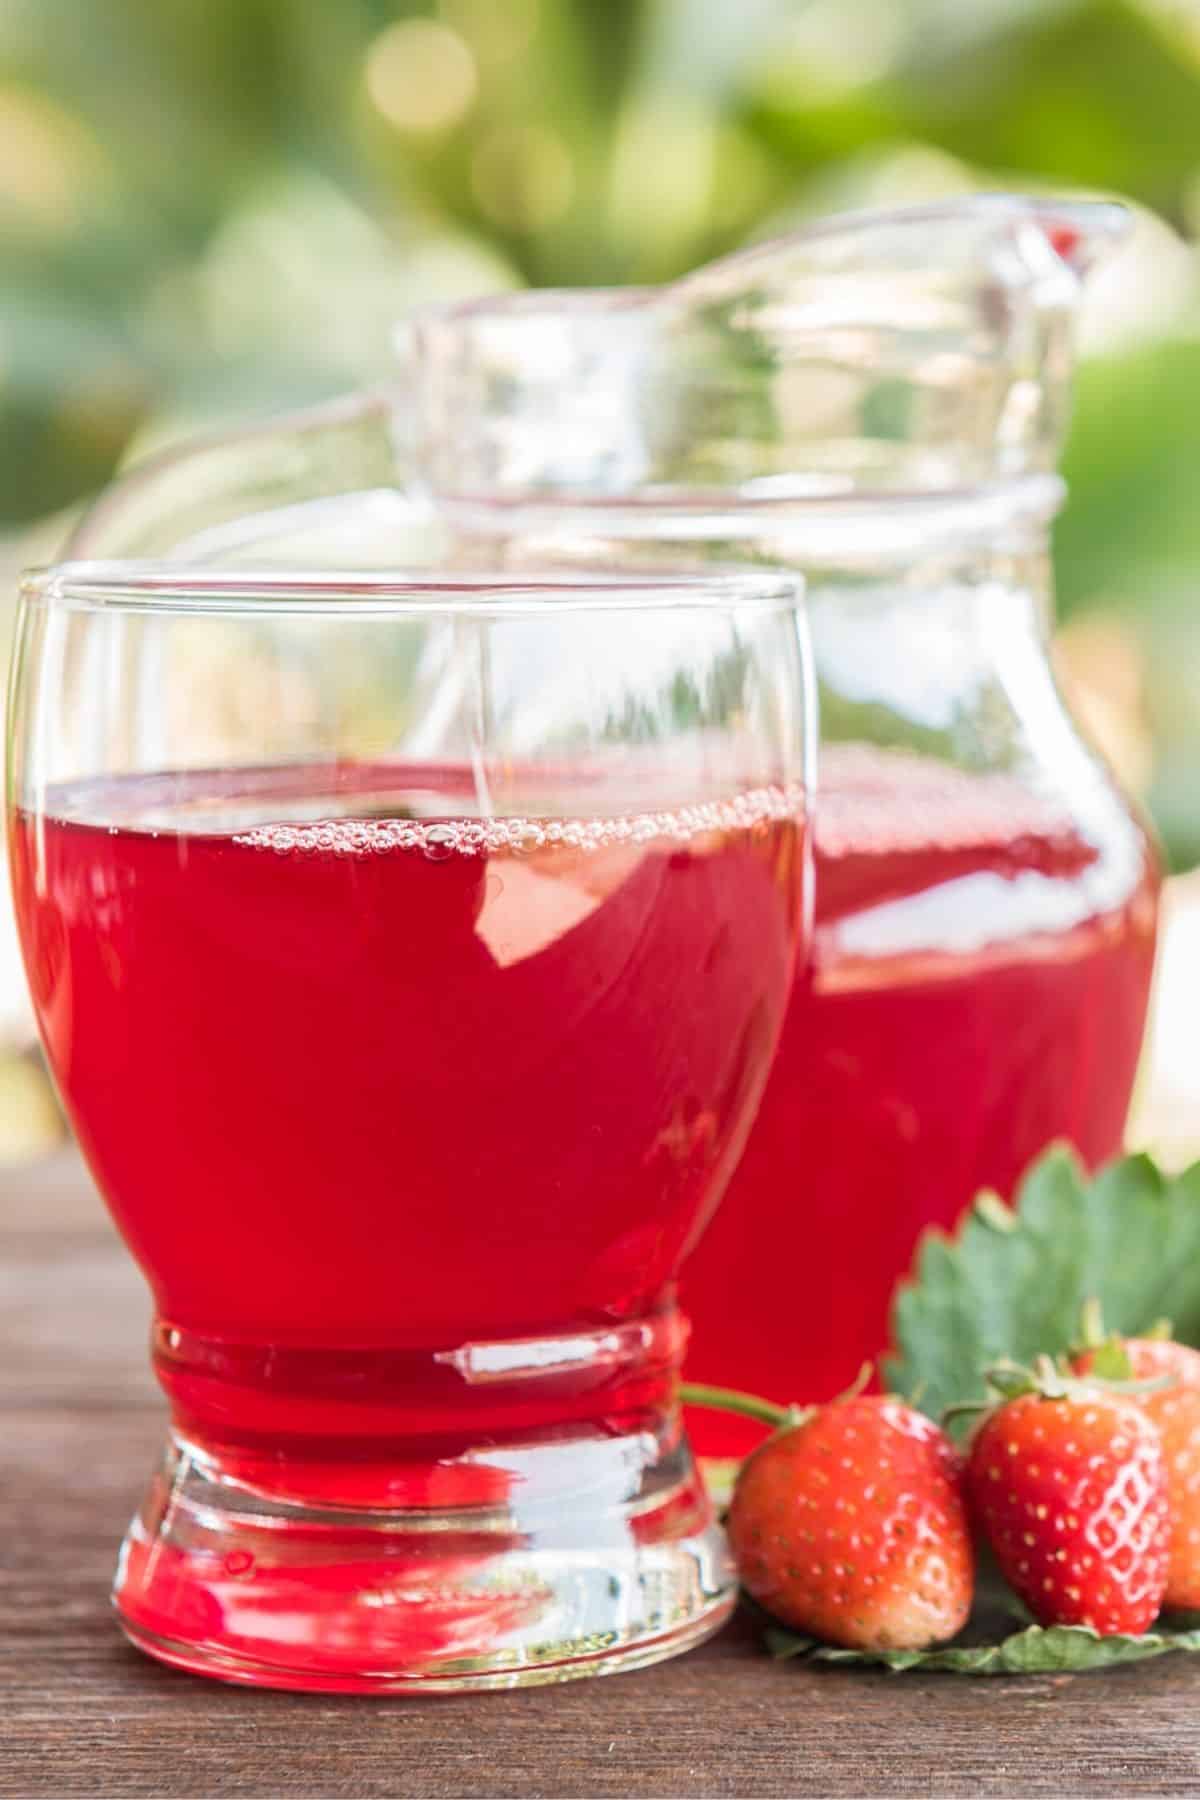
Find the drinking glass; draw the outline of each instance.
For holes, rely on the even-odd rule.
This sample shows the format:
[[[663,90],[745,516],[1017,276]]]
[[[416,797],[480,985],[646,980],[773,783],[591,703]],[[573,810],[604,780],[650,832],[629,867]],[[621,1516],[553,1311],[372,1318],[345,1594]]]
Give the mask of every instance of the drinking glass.
[[[621,578],[225,571],[130,562],[65,564],[24,582],[10,698],[9,823],[12,878],[25,960],[48,1060],[85,1158],[153,1292],[152,1364],[170,1405],[169,1445],[121,1550],[114,1598],[126,1633],[164,1662],[241,1682],[339,1690],[444,1691],[542,1682],[645,1665],[715,1630],[735,1601],[727,1555],[680,1423],[676,1378],[687,1334],[673,1282],[735,1167],[767,1075],[807,917],[808,658],[794,583],[774,576]]]

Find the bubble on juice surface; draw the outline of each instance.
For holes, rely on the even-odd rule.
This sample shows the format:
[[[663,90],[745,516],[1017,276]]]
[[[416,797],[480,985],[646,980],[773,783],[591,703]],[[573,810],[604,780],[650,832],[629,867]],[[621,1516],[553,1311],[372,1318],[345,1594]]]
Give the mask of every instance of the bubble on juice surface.
[[[490,819],[390,820],[318,820],[303,824],[268,824],[234,835],[235,844],[285,855],[296,853],[363,857],[405,850],[420,851],[428,861],[444,861],[455,855],[526,855],[548,847],[589,853],[620,845],[641,846],[659,842],[684,844],[710,833],[751,830],[804,815],[805,797],[801,784],[758,787],[729,799],[701,802],[671,810],[598,818],[536,819],[522,816]]]
[[[456,827],[452,824],[435,824],[427,827],[421,847],[427,859],[433,861],[445,860],[453,856],[458,848]]]

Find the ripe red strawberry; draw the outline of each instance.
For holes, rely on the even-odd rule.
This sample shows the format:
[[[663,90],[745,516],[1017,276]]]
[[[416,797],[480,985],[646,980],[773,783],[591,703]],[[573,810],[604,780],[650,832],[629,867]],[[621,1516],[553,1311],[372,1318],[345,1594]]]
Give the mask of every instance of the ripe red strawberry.
[[[1089,1625],[1101,1634],[1144,1632],[1160,1611],[1166,1587],[1170,1530],[1165,1463],[1157,1431],[1135,1399],[1060,1375],[1044,1361],[1034,1382],[986,1416],[973,1437],[966,1473],[972,1508],[1004,1577],[1042,1625]]]
[[[1159,1431],[1165,1460],[1171,1525],[1169,1567],[1164,1604],[1171,1609],[1200,1609],[1200,1352],[1173,1342],[1154,1338],[1117,1340],[1126,1357],[1128,1372],[1136,1380],[1168,1378],[1170,1385],[1137,1397],[1137,1403]],[[1109,1346],[1088,1348],[1073,1359],[1073,1368],[1081,1374],[1088,1373]]]
[[[765,1442],[745,1461],[736,1483],[728,1519],[729,1536],[744,1587],[770,1613],[796,1629],[834,1644],[863,1649],[916,1649],[952,1638],[965,1623],[972,1600],[974,1559],[961,1484],[961,1458],[936,1424],[895,1398],[853,1395],[816,1409]]]

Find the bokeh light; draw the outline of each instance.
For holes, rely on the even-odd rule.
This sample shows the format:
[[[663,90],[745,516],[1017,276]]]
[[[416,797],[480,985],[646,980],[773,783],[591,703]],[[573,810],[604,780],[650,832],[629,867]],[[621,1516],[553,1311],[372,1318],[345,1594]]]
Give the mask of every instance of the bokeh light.
[[[371,45],[366,60],[365,78],[368,92],[378,111],[399,131],[419,134],[443,132],[458,124],[474,103],[478,87],[476,63],[470,47],[455,30],[434,20],[410,19],[389,26]]]
[[[107,160],[93,134],[72,114],[45,95],[14,84],[0,85],[0,217],[7,215],[9,222],[50,236],[65,236],[80,225],[88,196],[100,185]]]

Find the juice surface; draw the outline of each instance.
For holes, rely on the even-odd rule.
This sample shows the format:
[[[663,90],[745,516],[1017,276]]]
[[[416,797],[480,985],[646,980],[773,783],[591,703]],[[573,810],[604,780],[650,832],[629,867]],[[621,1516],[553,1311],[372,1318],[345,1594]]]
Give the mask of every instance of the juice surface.
[[[1008,776],[968,774],[916,756],[858,746],[831,746],[825,750],[816,821],[816,926],[811,955],[799,967],[780,1047],[756,1125],[721,1209],[685,1271],[681,1297],[693,1324],[688,1376],[801,1403],[833,1396],[887,1346],[889,1298],[925,1226],[951,1226],[982,1187],[1008,1195],[1027,1164],[1050,1140],[1067,1138],[1091,1166],[1119,1151],[1141,1044],[1153,963],[1158,876],[1146,839],[1109,790],[1097,787],[1085,828]],[[688,1427],[698,1450],[715,1455],[735,1455],[761,1439],[761,1429],[733,1417],[696,1410]]]
[[[304,1488],[357,1496],[350,1461],[378,1440],[471,1443],[659,1408],[682,1343],[671,1286],[680,1259],[735,1164],[786,1006],[799,903],[802,839],[793,796],[773,788],[666,816],[484,824],[461,811],[462,771],[387,771],[313,770],[141,778],[77,787],[59,811],[14,817],[11,862],[24,951],[50,1064],[90,1165],[155,1293],[157,1369],[185,1431],[252,1459],[286,1439],[306,1469]],[[507,1379],[509,1341],[535,1340],[543,1379]],[[328,787],[338,816],[296,824]]]

